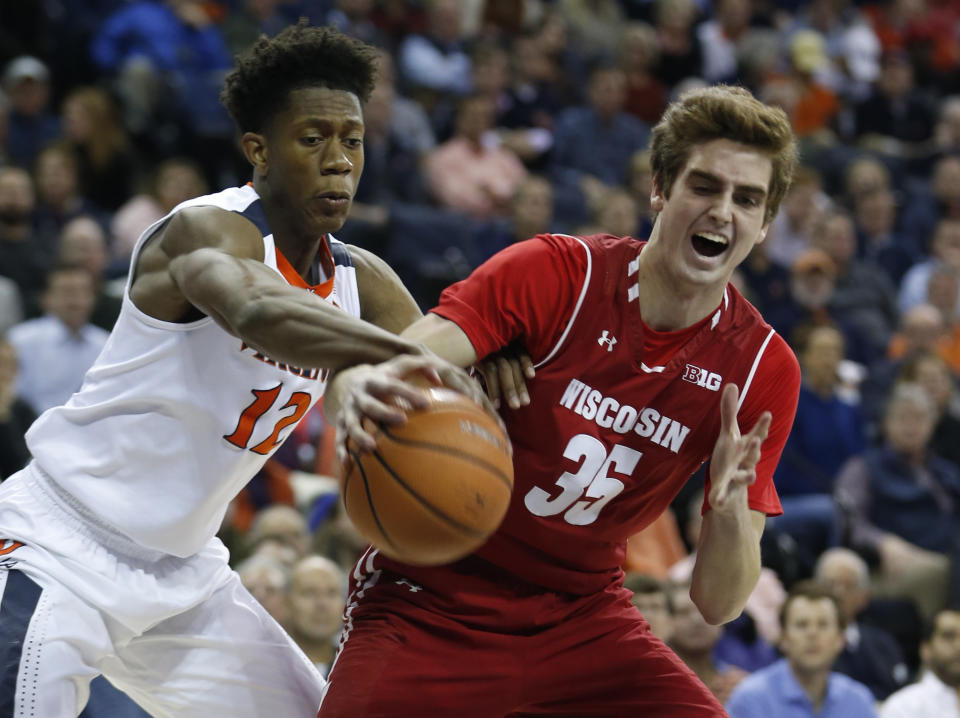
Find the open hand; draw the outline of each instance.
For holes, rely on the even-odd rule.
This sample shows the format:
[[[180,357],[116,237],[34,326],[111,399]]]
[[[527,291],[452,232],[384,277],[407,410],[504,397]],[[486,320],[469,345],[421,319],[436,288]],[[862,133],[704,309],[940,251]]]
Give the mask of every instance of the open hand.
[[[525,348],[511,345],[494,354],[488,356],[476,365],[484,378],[488,396],[494,407],[500,408],[502,398],[510,408],[515,409],[528,405],[530,400],[526,385],[526,380],[535,378],[535,370],[531,359]]]
[[[753,484],[756,478],[755,468],[761,456],[761,448],[770,428],[772,417],[769,411],[763,413],[747,435],[741,435],[737,420],[739,390],[735,384],[726,384],[723,389],[721,397],[721,423],[720,434],[714,448],[710,464],[711,484],[709,502],[712,509],[725,513],[733,513],[737,508],[738,500],[742,500],[746,506],[746,495],[748,487]]]

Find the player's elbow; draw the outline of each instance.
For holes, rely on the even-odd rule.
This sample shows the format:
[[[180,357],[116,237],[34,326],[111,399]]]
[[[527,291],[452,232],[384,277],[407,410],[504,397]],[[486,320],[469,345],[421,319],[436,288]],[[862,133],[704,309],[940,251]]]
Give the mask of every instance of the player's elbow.
[[[691,592],[691,598],[706,622],[712,625],[722,625],[734,620],[741,615],[743,605],[729,597],[719,596],[707,596],[699,595],[692,587]]]

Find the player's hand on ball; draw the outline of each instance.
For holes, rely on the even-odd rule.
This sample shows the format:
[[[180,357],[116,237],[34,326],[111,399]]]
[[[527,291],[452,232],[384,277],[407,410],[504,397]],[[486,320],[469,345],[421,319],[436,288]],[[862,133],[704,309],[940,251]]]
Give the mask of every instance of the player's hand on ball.
[[[530,404],[530,399],[525,380],[535,378],[535,370],[529,354],[524,347],[511,345],[498,352],[487,357],[477,365],[484,378],[487,394],[494,407],[499,408],[502,399],[510,408],[517,409]]]
[[[725,513],[737,511],[738,498],[746,506],[747,488],[754,483],[756,476],[755,468],[761,456],[761,447],[768,434],[772,418],[770,412],[763,413],[747,435],[741,435],[737,420],[739,390],[735,384],[727,384],[723,389],[721,400],[721,428],[711,459],[711,486],[709,501],[712,509]]]

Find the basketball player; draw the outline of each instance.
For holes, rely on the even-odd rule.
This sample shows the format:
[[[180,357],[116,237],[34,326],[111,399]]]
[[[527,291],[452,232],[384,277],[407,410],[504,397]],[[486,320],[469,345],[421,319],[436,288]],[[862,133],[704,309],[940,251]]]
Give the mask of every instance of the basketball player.
[[[515,340],[523,340],[537,366],[528,405],[504,415],[514,447],[515,486],[508,514],[498,532],[477,553],[447,567],[426,568],[403,565],[369,549],[355,568],[342,645],[325,691],[320,718],[376,717],[629,716],[677,718],[727,715],[705,686],[651,631],[622,586],[625,541],[659,516],[698,466],[709,459],[707,499],[690,594],[705,618],[716,625],[739,615],[761,569],[759,543],[766,516],[781,512],[771,477],[792,423],[799,389],[799,368],[791,350],[729,282],[735,267],[762,241],[789,185],[797,152],[786,114],[762,104],[741,88],[716,87],[689,92],[671,106],[652,134],[652,158],[655,180],[650,203],[658,214],[648,242],[610,236],[542,235],[504,250],[443,294],[438,307],[403,333],[463,367]],[[341,406],[340,427],[359,443],[367,440],[358,418],[384,410],[369,388],[398,380],[389,366],[346,369],[331,385],[327,414]]]
[[[186,202],[145,231],[136,246],[118,323],[81,389],[66,405],[48,410],[26,434],[34,462],[0,486],[0,716],[58,718],[78,715],[86,702],[91,679],[101,673],[154,716],[210,718],[214,716],[295,718],[316,715],[323,682],[319,673],[227,567],[227,549],[214,537],[230,500],[259,468],[322,394],[328,371],[361,361],[382,361],[397,354],[468,392],[473,384],[459,369],[425,357],[416,343],[394,335],[421,313],[385,263],[330,237],[345,221],[364,164],[361,104],[373,86],[373,50],[336,32],[302,25],[258,41],[227,78],[222,98],[242,133],[242,149],[253,167],[252,183]]]

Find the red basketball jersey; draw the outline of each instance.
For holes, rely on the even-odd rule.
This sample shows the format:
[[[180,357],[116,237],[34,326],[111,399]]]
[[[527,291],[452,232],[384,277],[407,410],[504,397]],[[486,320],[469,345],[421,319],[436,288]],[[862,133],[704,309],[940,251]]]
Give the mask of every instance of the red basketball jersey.
[[[727,286],[720,307],[700,323],[678,332],[656,332],[644,326],[636,294],[637,257],[644,243],[629,237],[542,235],[504,250],[443,294],[435,313],[455,322],[466,333],[481,358],[517,339],[524,343],[538,367],[536,378],[529,383],[530,406],[502,412],[514,446],[515,489],[507,516],[497,532],[476,554],[526,581],[557,591],[584,594],[600,590],[619,576],[627,538],[647,526],[666,509],[686,481],[711,454],[720,430],[720,388],[731,381],[741,388],[740,430],[747,433],[764,411],[772,411],[773,421],[749,496],[750,508],[772,515],[782,510],[771,478],[793,421],[800,381],[799,367],[790,348],[732,286]],[[378,564],[438,589],[446,572],[457,573],[457,566],[432,569],[408,567],[378,556]]]

